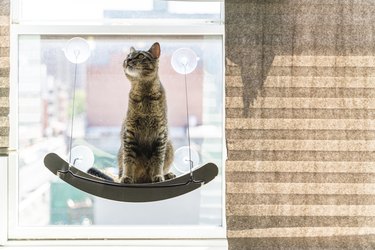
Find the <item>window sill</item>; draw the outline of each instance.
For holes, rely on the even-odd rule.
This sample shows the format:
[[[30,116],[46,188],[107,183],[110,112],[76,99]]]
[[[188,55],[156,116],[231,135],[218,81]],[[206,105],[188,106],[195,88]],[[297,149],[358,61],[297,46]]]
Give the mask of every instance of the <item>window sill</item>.
[[[128,250],[194,250],[224,250],[228,249],[228,244],[226,239],[218,239],[216,240],[128,240],[124,241],[118,240],[75,240],[41,241],[8,241],[4,247],[4,249],[17,250],[24,250],[26,246],[28,250],[46,249],[51,250],[62,250],[67,249],[72,250],[76,249],[83,250],[101,249],[110,246],[112,250],[118,250],[126,248]]]

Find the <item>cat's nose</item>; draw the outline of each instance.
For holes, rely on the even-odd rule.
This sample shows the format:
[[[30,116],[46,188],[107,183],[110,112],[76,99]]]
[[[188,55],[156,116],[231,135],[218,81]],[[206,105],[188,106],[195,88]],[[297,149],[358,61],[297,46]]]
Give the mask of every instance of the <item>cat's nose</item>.
[[[126,59],[125,61],[124,59],[123,66],[124,67],[129,66],[133,66],[134,64],[130,59]]]
[[[130,66],[134,66],[135,65],[134,61],[130,60],[127,60],[126,64]]]

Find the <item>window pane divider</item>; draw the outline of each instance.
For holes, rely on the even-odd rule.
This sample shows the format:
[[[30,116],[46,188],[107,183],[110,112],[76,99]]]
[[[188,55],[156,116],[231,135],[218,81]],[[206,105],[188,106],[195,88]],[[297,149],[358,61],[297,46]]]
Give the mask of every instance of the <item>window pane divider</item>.
[[[81,35],[79,34],[106,35],[177,35],[186,36],[191,35],[223,35],[224,31],[224,26],[219,24],[217,25],[190,25],[186,26],[178,25],[133,25],[129,26],[103,25],[32,25],[12,24],[12,32],[17,34],[40,35],[51,35],[55,34],[57,35],[72,34]]]

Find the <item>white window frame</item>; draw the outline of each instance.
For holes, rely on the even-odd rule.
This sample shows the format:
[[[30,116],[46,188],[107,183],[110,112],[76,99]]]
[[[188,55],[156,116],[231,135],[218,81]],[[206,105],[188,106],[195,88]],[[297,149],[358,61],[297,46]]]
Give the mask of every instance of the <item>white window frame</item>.
[[[31,25],[12,23],[10,42],[11,46],[10,59],[11,63],[10,82],[10,137],[8,157],[0,157],[0,245],[16,246],[26,244],[30,245],[44,243],[50,245],[53,239],[59,239],[67,245],[87,245],[87,242],[79,239],[90,239],[89,245],[96,246],[102,244],[108,245],[109,241],[102,243],[97,239],[110,239],[110,245],[125,245],[134,246],[138,245],[137,239],[148,239],[157,240],[165,246],[170,244],[160,239],[173,239],[176,244],[180,244],[178,240],[182,240],[183,246],[198,246],[194,241],[185,241],[189,239],[205,239],[208,245],[217,247],[211,249],[225,249],[226,242],[225,189],[225,170],[223,165],[222,174],[223,178],[222,189],[222,226],[144,226],[134,227],[100,226],[86,227],[66,226],[62,227],[56,226],[40,227],[18,227],[18,175],[18,67],[18,41],[20,35],[104,35],[133,35],[162,36],[166,35],[177,36],[194,35],[221,36],[222,40],[223,68],[222,72],[223,86],[223,104],[225,100],[224,68],[225,49],[224,24],[182,25],[135,25],[131,26],[119,25]],[[225,139],[223,135],[223,158],[221,162],[225,163],[226,157]],[[225,105],[223,105],[223,123],[225,119]],[[221,134],[225,135],[225,126]],[[29,239],[38,240],[37,243]],[[69,241],[75,239],[74,244]],[[156,242],[150,242],[154,246]],[[19,239],[26,239],[24,242]],[[224,8],[222,3],[222,13]]]

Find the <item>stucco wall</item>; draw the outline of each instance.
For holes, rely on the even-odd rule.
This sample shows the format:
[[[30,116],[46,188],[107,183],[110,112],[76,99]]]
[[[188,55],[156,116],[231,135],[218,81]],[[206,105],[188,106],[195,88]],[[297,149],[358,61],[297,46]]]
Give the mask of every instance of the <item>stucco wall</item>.
[[[4,148],[8,147],[8,138],[9,130],[8,125],[9,101],[8,103],[9,91],[9,52],[10,54],[9,45],[9,28],[10,0],[0,0],[0,148]]]
[[[229,244],[231,250],[286,248],[347,248],[354,249],[366,247],[374,248],[375,219],[375,152],[375,21],[375,1],[367,0],[348,1],[344,0],[225,0],[226,24],[226,134],[229,158],[226,165],[227,193],[227,215]]]

